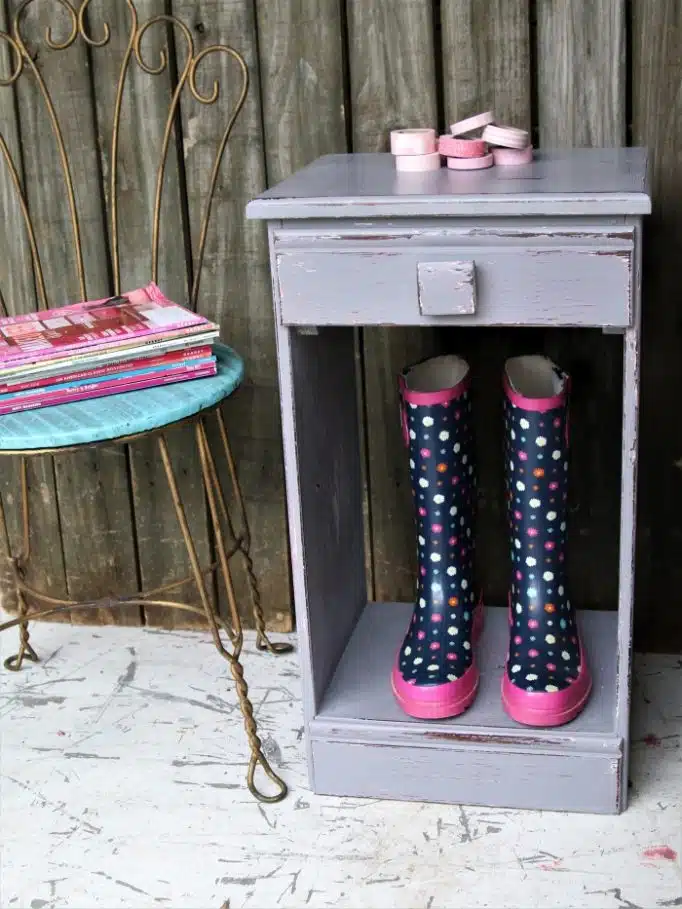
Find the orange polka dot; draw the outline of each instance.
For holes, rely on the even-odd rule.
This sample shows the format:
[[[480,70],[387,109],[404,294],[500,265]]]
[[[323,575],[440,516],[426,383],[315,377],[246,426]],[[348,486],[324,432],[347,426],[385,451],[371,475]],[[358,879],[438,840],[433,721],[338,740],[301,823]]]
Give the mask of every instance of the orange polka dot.
[[[547,603],[544,607],[544,610],[549,613],[553,613],[557,610],[556,609],[555,605],[551,603]]]
[[[544,477],[545,473],[544,468],[542,468],[538,467],[533,470],[533,475],[538,478]]]
[[[443,463],[439,463],[437,466],[437,471],[441,473],[443,473],[447,471],[447,464]]]
[[[458,605],[458,598],[456,597],[450,597],[448,601],[449,605],[452,607],[454,607]]]

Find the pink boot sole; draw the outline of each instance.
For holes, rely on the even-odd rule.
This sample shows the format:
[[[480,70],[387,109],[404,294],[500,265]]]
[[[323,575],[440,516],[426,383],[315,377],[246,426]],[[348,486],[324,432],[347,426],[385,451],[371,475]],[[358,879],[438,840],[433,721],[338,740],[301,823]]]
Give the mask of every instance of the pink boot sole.
[[[509,679],[506,670],[503,676],[501,690],[503,707],[508,715],[517,722],[524,725],[540,727],[558,726],[568,723],[582,711],[590,695],[592,684],[591,676],[585,660],[582,659],[580,672],[575,682],[567,688],[554,692],[528,692],[514,685]]]
[[[407,715],[421,719],[441,719],[454,717],[466,711],[475,698],[479,682],[479,673],[474,657],[470,666],[460,678],[444,684],[429,686],[418,686],[410,684],[403,679],[396,660],[393,668],[391,680],[393,692],[401,708]],[[484,610],[480,604],[475,610],[472,633],[472,644],[476,644],[482,634],[484,622]]]

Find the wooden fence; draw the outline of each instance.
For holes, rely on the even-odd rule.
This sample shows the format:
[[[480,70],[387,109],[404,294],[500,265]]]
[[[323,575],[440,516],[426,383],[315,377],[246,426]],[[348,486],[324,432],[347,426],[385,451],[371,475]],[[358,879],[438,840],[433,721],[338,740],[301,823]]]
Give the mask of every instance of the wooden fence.
[[[273,627],[289,628],[291,601],[275,361],[264,226],[244,221],[244,205],[254,195],[325,152],[385,150],[391,127],[445,124],[490,107],[501,121],[529,128],[538,146],[645,144],[652,150],[655,198],[646,233],[642,426],[637,607],[638,644],[658,649],[682,646],[682,421],[676,413],[676,393],[682,385],[681,329],[676,260],[682,239],[682,4],[677,0],[218,0],[138,0],[140,17],[171,12],[187,21],[196,49],[225,40],[244,54],[252,74],[251,92],[232,138],[219,185],[199,309],[220,322],[225,337],[246,356],[248,376],[244,390],[227,408],[254,532],[254,556],[262,583],[267,615]],[[583,330],[422,331],[368,328],[358,334],[358,364],[363,376],[367,494],[368,574],[377,599],[409,599],[413,593],[414,547],[406,469],[397,418],[394,374],[405,362],[435,351],[456,350],[471,359],[477,381],[481,511],[479,545],[488,599],[504,599],[508,573],[501,490],[500,369],[506,355],[540,348],[574,375],[570,567],[574,599],[580,606],[616,606],[619,503],[621,337]],[[41,580],[56,592],[79,596],[126,585],[161,583],[185,566],[182,544],[150,450],[69,457],[32,474],[32,494],[46,509],[38,540]],[[113,103],[114,64],[81,42],[58,54],[40,45],[38,65],[48,70],[56,100],[67,113],[67,140],[86,212],[88,288],[91,295],[109,292],[104,223],[107,112]],[[138,202],[149,198],[152,152],[167,112],[160,83],[138,72],[124,107],[122,237],[125,287],[147,279],[149,223]],[[170,295],[186,295],[185,249],[192,245],[198,200],[210,168],[210,140],[218,138],[222,124],[215,109],[203,114],[207,125],[182,101],[183,140],[176,159],[183,196],[166,202],[161,278]],[[64,215],[48,186],[57,182],[57,160],[27,135],[36,126],[31,97],[0,89],[0,123],[21,156],[31,207],[53,239],[48,278],[61,299],[79,297],[71,277],[65,277],[59,234]],[[211,545],[189,437],[179,434],[173,446],[205,552]],[[110,21],[114,56],[126,47],[126,4],[92,1],[89,11],[93,35]],[[34,293],[30,275],[19,278],[15,259],[0,256],[0,286],[10,306],[21,309]],[[56,0],[37,0],[27,19],[35,25],[59,21]],[[10,188],[0,176],[0,223],[12,233]],[[174,617],[154,611],[122,619],[169,625]],[[17,8],[19,0],[5,0],[5,16]],[[4,483],[5,501],[11,506],[11,485]]]

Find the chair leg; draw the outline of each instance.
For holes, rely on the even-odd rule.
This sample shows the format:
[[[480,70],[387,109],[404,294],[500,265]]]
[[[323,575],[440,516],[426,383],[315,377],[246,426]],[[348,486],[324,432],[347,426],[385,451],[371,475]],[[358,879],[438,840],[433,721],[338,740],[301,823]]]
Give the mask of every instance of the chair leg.
[[[233,652],[227,650],[222,641],[216,612],[211,602],[180,496],[165,437],[161,434],[158,438],[161,457],[177,517],[188,554],[195,582],[216,648],[229,664],[236,688],[251,753],[247,774],[247,784],[250,791],[260,802],[277,802],[283,799],[288,791],[286,785],[270,766],[262,750],[262,744],[257,733],[257,726],[248,694],[248,688],[240,660],[242,644],[242,629],[217,510],[216,497],[207,456],[208,446],[205,440],[203,426],[199,421],[196,426],[196,437],[202,468],[202,477],[209,504],[218,550],[219,563],[229,600],[233,634],[232,638]],[[273,795],[266,795],[259,790],[254,781],[256,769],[259,765],[279,790]]]
[[[238,506],[242,530],[241,534],[242,542],[240,549],[246,572],[249,586],[253,617],[257,633],[256,646],[258,650],[266,650],[275,655],[290,653],[294,646],[285,642],[271,642],[267,636],[259,589],[250,552],[251,539],[247,515],[233,455],[221,409],[216,410],[220,436],[230,475],[234,496]],[[225,498],[212,455],[207,443],[210,470],[219,498],[224,519],[229,521]]]
[[[12,566],[18,605],[18,616],[21,620],[28,614],[28,607],[21,586],[24,576],[25,568],[30,556],[30,519],[28,495],[27,466],[27,459],[22,457],[21,462],[22,533],[22,552],[14,558],[11,553],[11,547],[2,498],[0,496],[0,530],[2,534],[6,553]],[[3,664],[6,669],[19,672],[25,659],[37,663],[39,659],[30,642],[29,626],[28,621],[21,621],[19,625],[19,648],[18,653],[7,658]]]

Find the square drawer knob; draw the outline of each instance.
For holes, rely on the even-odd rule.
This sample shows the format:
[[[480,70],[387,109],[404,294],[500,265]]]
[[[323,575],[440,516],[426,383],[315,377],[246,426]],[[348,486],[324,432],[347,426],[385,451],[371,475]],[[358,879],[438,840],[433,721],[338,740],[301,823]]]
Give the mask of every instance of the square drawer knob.
[[[421,315],[434,316],[470,315],[476,313],[476,295],[475,264],[472,260],[417,262],[418,294]]]

